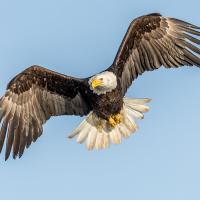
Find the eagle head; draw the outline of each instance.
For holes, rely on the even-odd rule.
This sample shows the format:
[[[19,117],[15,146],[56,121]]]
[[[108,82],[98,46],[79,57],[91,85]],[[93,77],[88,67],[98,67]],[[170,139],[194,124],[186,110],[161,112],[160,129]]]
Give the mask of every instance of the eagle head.
[[[117,86],[117,79],[116,75],[113,72],[107,71],[100,73],[90,78],[88,82],[90,86],[90,89],[95,93],[99,95],[102,94],[106,94],[104,93],[110,92],[116,88]]]

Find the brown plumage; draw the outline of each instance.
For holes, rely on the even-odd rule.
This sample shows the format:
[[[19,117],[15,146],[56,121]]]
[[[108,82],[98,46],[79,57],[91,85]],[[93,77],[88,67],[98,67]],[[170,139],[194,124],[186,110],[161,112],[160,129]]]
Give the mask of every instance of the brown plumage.
[[[106,124],[110,116],[119,114],[123,108],[124,102],[130,107],[134,108],[135,115],[139,118],[143,117],[142,113],[148,109],[143,104],[149,100],[122,100],[128,88],[135,79],[146,71],[151,71],[159,68],[162,66],[168,68],[184,66],[200,66],[200,58],[196,55],[200,55],[200,49],[195,46],[200,44],[200,40],[193,36],[200,36],[199,27],[177,19],[162,17],[159,13],[154,13],[137,18],[131,23],[118,51],[113,63],[106,71],[111,72],[116,76],[117,86],[110,91],[100,94],[94,92],[88,82],[92,77],[81,79],[75,78],[60,74],[38,66],[33,66],[27,69],[18,75],[8,84],[7,91],[4,96],[0,99],[0,120],[1,124],[0,137],[0,152],[6,139],[6,152],[5,159],[8,158],[12,149],[14,159],[18,154],[20,158],[24,151],[25,147],[29,147],[32,142],[36,141],[38,137],[42,134],[42,126],[51,116],[68,115],[78,115],[82,116],[88,114],[90,111],[94,113],[88,118],[88,122],[93,120],[92,116],[100,121],[105,120]],[[81,143],[86,137],[89,134],[88,144],[88,148],[92,149],[96,143],[96,148],[104,148],[109,145],[104,142],[109,139],[117,143],[121,141],[119,133],[115,136],[111,129],[103,131],[107,133],[104,139],[100,139],[99,134],[92,138],[92,132],[88,130],[89,133],[86,132],[78,139]],[[119,124],[119,130],[121,130],[125,136],[130,136],[122,129]],[[72,137],[81,131],[72,134]],[[101,146],[101,140],[104,141]]]
[[[200,45],[200,40],[193,36],[200,36],[200,32],[197,31],[200,27],[191,24],[177,19],[172,18],[164,17],[157,13],[153,13],[145,16],[140,17],[136,19],[131,23],[120,47],[113,63],[109,70],[114,72],[120,78],[122,86],[123,95],[132,82],[137,76],[142,74],[146,71],[151,71],[159,68],[162,66],[168,68],[184,66],[184,65],[191,66],[195,65],[199,67],[200,65],[200,58],[195,55],[194,53],[200,54],[200,50],[195,46],[192,43]]]
[[[32,141],[36,141],[38,137],[42,134],[42,126],[51,116],[66,115],[78,115],[82,116],[86,114],[90,111],[90,107],[84,100],[81,93],[84,92],[84,87],[81,80],[59,74],[38,66],[32,66],[15,77],[8,85],[6,94],[0,99],[0,121],[3,119],[2,127],[0,131],[0,152],[2,149],[7,132],[6,153],[6,160],[9,156],[13,144],[13,155],[14,159],[19,153],[20,157],[23,153],[25,146],[28,148]]]

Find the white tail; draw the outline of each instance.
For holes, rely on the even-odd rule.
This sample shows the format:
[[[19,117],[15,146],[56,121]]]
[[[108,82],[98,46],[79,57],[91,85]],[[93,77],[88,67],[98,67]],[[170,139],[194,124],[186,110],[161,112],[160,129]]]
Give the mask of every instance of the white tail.
[[[127,138],[138,129],[138,127],[135,121],[137,119],[143,119],[144,116],[143,113],[148,111],[149,107],[145,105],[146,103],[150,102],[150,99],[144,98],[146,99],[133,99],[125,98],[123,99],[124,103],[122,111],[121,109],[122,120],[119,124],[114,127],[110,126],[110,124],[105,120],[98,117],[95,113],[91,112],[88,115],[84,121],[67,137],[72,138],[77,135],[77,141],[78,143],[82,143],[86,141],[86,145],[88,150],[92,150],[95,146],[96,149],[100,149],[109,147],[110,143],[111,142],[115,144],[117,144],[121,143],[122,139],[122,137]]]

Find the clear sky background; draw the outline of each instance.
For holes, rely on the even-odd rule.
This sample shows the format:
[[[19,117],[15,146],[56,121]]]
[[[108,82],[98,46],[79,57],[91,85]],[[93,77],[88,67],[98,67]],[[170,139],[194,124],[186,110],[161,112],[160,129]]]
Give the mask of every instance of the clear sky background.
[[[34,200],[39,199],[58,200],[67,199],[78,200],[82,199],[93,200],[122,199],[151,200],[173,200],[200,199],[200,70],[196,68],[186,68],[171,70],[162,69],[147,73],[137,79],[127,93],[127,97],[147,97],[153,99],[150,112],[145,115],[145,119],[139,122],[140,130],[128,140],[123,140],[122,145],[112,145],[108,150],[88,152],[83,145],[76,144],[75,140],[68,140],[67,136],[80,122],[83,118],[70,116],[53,118],[45,125],[42,137],[26,151],[21,159],[4,161],[4,151],[0,158],[0,198],[8,200]],[[4,94],[7,82],[15,75],[30,65],[38,64],[59,72],[78,77],[85,77],[101,71],[111,64],[123,37],[131,20],[141,15],[153,12],[159,12],[166,16],[170,16],[182,19],[200,25],[199,0],[166,0],[162,1],[150,0],[83,0],[28,0],[0,0],[0,97]]]

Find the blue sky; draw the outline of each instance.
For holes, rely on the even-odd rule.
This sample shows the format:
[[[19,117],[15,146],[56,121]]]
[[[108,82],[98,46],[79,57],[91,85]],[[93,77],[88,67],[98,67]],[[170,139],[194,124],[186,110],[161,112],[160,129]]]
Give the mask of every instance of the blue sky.
[[[147,97],[153,99],[150,112],[145,115],[145,119],[139,122],[140,129],[136,134],[121,144],[104,151],[98,151],[88,152],[83,145],[77,145],[74,140],[68,140],[67,136],[81,121],[81,117],[61,117],[53,118],[45,125],[42,137],[26,151],[21,159],[4,161],[4,153],[0,158],[0,188],[1,199],[11,200],[60,199],[83,199],[92,200],[113,199],[117,200],[126,199],[144,200],[149,199],[157,200],[180,199],[200,199],[200,144],[200,94],[199,90],[200,80],[200,72],[198,68],[186,68],[171,70],[161,69],[154,72],[146,73],[135,81],[127,93],[127,97]],[[196,0],[185,1],[181,0],[174,1],[170,0],[166,1],[141,0],[136,2],[132,0],[78,0],[43,0],[25,1],[27,0],[10,1],[0,0],[0,22],[1,26],[0,33],[0,96],[4,94],[7,82],[15,75],[30,65],[38,64],[59,72],[79,77],[89,76],[102,70],[111,64],[123,37],[131,20],[141,15],[153,12],[159,12],[166,16],[170,16],[182,19],[200,25],[200,16],[199,12],[200,2]]]

